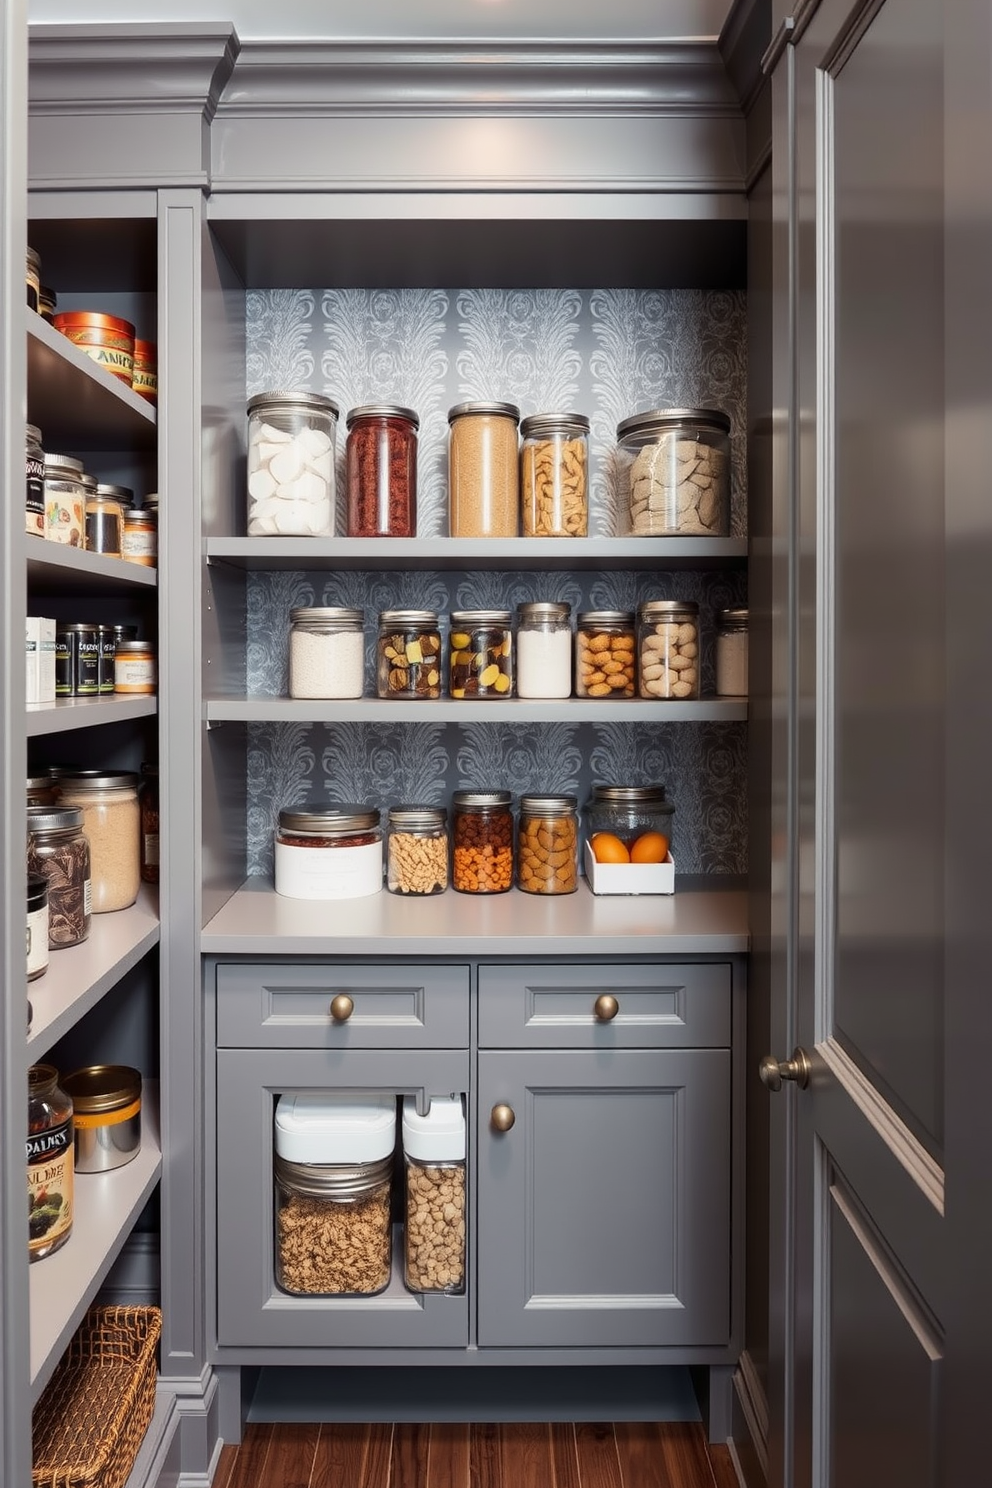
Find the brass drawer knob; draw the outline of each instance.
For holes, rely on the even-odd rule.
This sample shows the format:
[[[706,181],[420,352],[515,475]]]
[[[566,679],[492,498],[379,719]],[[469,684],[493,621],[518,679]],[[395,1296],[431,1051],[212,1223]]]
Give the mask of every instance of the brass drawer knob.
[[[343,993],[335,996],[330,1003],[330,1013],[335,1022],[344,1022],[348,1020],[354,1011],[354,1004],[351,997]]]
[[[512,1108],[506,1104],[497,1104],[492,1107],[491,1120],[492,1127],[499,1132],[508,1132],[515,1123],[515,1114]]]
[[[780,1091],[784,1081],[792,1081],[801,1089],[806,1089],[809,1083],[812,1066],[808,1055],[804,1049],[796,1047],[790,1060],[780,1061],[770,1054],[763,1057],[759,1064],[759,1077],[767,1089],[772,1092]]]
[[[615,1018],[619,1011],[619,1002],[613,995],[604,993],[597,997],[594,1006],[594,1014],[599,1021],[608,1022]]]

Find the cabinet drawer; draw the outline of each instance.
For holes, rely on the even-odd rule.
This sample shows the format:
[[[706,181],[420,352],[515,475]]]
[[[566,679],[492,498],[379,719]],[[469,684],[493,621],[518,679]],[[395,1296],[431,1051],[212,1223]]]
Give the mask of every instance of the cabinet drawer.
[[[602,964],[551,962],[533,965],[488,965],[480,968],[479,1042],[482,1047],[524,1048],[529,1047],[589,1048],[630,1047],[721,1047],[730,1045],[732,968],[729,963]]]
[[[217,966],[217,1044],[236,1047],[351,1048],[458,1048],[467,1046],[469,1026],[469,969],[465,965],[437,963],[388,964],[333,961],[309,962],[291,960],[268,963],[222,963]]]

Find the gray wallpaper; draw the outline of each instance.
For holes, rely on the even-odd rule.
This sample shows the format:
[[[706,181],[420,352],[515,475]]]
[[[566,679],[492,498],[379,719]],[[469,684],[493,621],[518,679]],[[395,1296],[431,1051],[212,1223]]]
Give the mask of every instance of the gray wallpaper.
[[[590,416],[590,532],[607,536],[627,530],[613,459],[617,421],[641,409],[690,405],[722,408],[732,420],[732,533],[746,533],[745,399],[745,300],[737,291],[274,290],[247,294],[247,395],[278,388],[322,391],[339,403],[337,531],[346,530],[342,503],[345,412],[359,403],[388,400],[419,412],[418,534],[446,532],[447,409],[462,399],[502,399],[518,403],[523,413],[576,409]],[[665,724],[627,724],[614,715],[600,724],[524,725],[501,722],[496,702],[492,723],[251,725],[248,732],[249,872],[271,874],[273,829],[280,807],[313,800],[370,802],[383,808],[400,800],[447,803],[454,789],[500,785],[516,792],[571,792],[586,800],[591,782],[664,783],[676,803],[673,851],[680,872],[738,874],[746,871],[746,724]],[[695,599],[701,606],[703,692],[713,692],[713,611],[746,602],[746,576],[737,572],[259,572],[248,575],[248,693],[286,694],[288,613],[296,605],[343,603],[366,611],[366,692],[374,693],[372,655],[378,612],[387,608],[511,608],[526,600],[568,600],[574,608],[629,608],[651,598]]]

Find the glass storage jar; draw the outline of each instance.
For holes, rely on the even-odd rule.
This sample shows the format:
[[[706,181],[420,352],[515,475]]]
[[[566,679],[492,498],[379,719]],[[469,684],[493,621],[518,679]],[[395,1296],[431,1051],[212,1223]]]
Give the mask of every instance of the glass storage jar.
[[[671,824],[675,806],[667,799],[664,786],[624,786],[604,784],[594,784],[587,806],[587,830],[590,838],[600,831],[616,836],[629,851],[637,839],[647,833],[659,833],[665,840],[666,853],[671,841]]]
[[[424,610],[388,610],[380,613],[377,646],[377,696],[389,699],[438,699],[441,695],[442,654],[439,620],[436,612]]]
[[[32,247],[26,247],[26,300],[28,308],[38,312],[40,303],[40,285],[41,263],[40,255]]]
[[[449,641],[449,695],[454,699],[510,698],[513,691],[513,641],[510,612],[498,610],[452,611]]]
[[[404,407],[386,404],[371,404],[353,408],[347,415],[346,467],[347,471],[347,534],[355,538],[390,537],[410,538],[416,535],[417,437],[419,418],[415,411]]]
[[[57,294],[51,287],[41,284],[39,291],[39,312],[44,320],[50,324],[54,324],[54,317],[57,310]]]
[[[87,550],[105,555],[120,557],[122,552],[123,516],[124,507],[122,498],[117,492],[125,493],[129,501],[131,493],[124,488],[97,484],[95,491],[87,494],[85,505],[85,545]]]
[[[362,697],[364,685],[364,612],[360,608],[328,607],[295,607],[290,612],[291,625],[289,651],[289,695],[293,698],[353,699]]]
[[[81,461],[61,454],[45,452],[44,459],[45,538],[83,550],[85,541],[85,493],[82,481],[83,465]]]
[[[79,808],[59,806],[55,807],[27,807],[28,873],[45,875],[49,884],[49,946],[54,950],[81,943],[89,936],[91,921],[90,845],[83,831],[83,813]]]
[[[26,936],[27,980],[32,981],[44,975],[49,965],[49,915],[48,880],[44,875],[27,874],[27,911]]]
[[[578,887],[578,832],[577,799],[571,795],[546,796],[524,795],[520,798],[517,846],[517,886],[525,892],[545,895],[573,893]]]
[[[139,788],[139,802],[141,814],[141,877],[144,882],[159,883],[160,853],[159,797],[159,770],[156,764],[143,763],[141,769],[141,780]]]
[[[587,483],[589,418],[579,413],[530,415],[521,422],[521,506],[523,535],[527,537],[582,537],[588,534],[588,498]]]
[[[26,533],[45,537],[46,525],[45,482],[45,456],[41,444],[41,431],[37,426],[27,423],[25,444],[26,466]]]
[[[700,691],[699,605],[692,601],[659,600],[647,602],[640,607],[638,628],[639,694],[641,698],[659,700],[677,700],[698,699]]]
[[[59,796],[58,781],[49,774],[44,775],[28,776],[26,780],[26,806],[53,806],[57,804]]]
[[[386,886],[390,892],[403,895],[425,896],[443,892],[448,887],[448,848],[447,811],[442,807],[411,805],[400,805],[389,809],[388,817],[386,864]]]
[[[519,491],[518,429],[519,409],[512,403],[475,401],[458,404],[449,410],[449,533],[454,538],[496,538],[515,537],[518,531]]]
[[[715,683],[717,696],[746,696],[748,691],[748,665],[749,613],[747,608],[725,608],[717,611],[716,618],[715,662]]]
[[[513,877],[513,822],[510,791],[461,791],[453,792],[452,803],[453,825],[452,886],[460,892],[478,894],[502,893],[511,889]]]
[[[355,804],[280,809],[275,844],[275,891],[287,897],[315,900],[335,900],[361,897],[380,892],[383,880],[383,857],[379,810]]]
[[[127,561],[149,567],[155,567],[157,563],[157,509],[144,507],[123,510],[121,546],[121,555]]]
[[[334,448],[339,407],[328,397],[310,392],[266,392],[248,401],[248,536],[333,536],[335,491]]]
[[[117,638],[115,643],[114,690],[116,694],[144,696],[154,695],[157,683],[157,666],[155,646],[152,641]]]
[[[648,411],[623,420],[617,425],[620,477],[626,488],[631,532],[636,535],[693,535],[727,537],[730,529],[730,419],[719,410],[690,408]]]
[[[114,912],[135,903],[140,885],[140,811],[137,774],[82,770],[58,775],[61,805],[80,808],[83,816],[83,828],[90,847],[91,882],[91,906],[94,913]]]
[[[72,1231],[74,1215],[73,1108],[71,1099],[60,1086],[57,1068],[41,1062],[30,1067],[28,1074],[28,1131],[26,1146],[28,1203],[29,1260],[33,1263],[54,1253],[67,1243]]]
[[[466,1126],[461,1097],[432,1097],[426,1116],[418,1114],[414,1096],[403,1097],[402,1136],[405,1171],[404,1281],[410,1291],[458,1294],[465,1291],[466,1254]]]
[[[521,698],[536,699],[565,699],[572,694],[572,655],[571,606],[566,602],[524,602],[517,605],[518,624],[516,642],[515,673],[516,695]]]
[[[578,614],[575,644],[575,694],[583,698],[626,698],[635,696],[635,628],[633,612],[617,610],[584,611]]]
[[[56,633],[56,697],[78,697],[97,696],[99,691],[99,669],[100,663],[99,628],[94,624],[80,622],[57,626]]]

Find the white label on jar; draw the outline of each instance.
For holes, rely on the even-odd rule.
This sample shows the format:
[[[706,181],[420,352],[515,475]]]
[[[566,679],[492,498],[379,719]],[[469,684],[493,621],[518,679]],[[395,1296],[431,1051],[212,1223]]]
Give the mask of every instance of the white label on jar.
[[[136,690],[153,688],[155,683],[155,660],[150,658],[139,658],[133,659],[117,658],[115,662],[115,690]]]
[[[382,890],[383,872],[382,841],[364,845],[327,848],[290,846],[277,841],[275,845],[275,891],[285,896],[303,899],[347,899],[373,894]]]
[[[153,529],[142,527],[125,527],[121,540],[121,556],[129,561],[143,561],[155,558],[157,553],[157,532]]]
[[[567,698],[571,695],[572,657],[572,636],[569,627],[550,630],[529,630],[521,627],[517,638],[516,686],[518,696],[524,698]]]
[[[84,915],[89,916],[92,914],[92,882],[90,878],[87,878],[84,883]]]
[[[46,968],[49,962],[49,908],[47,903],[41,908],[27,914],[27,973],[29,978],[38,974]]]

